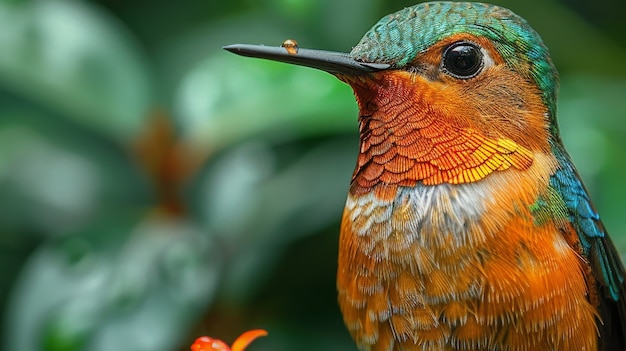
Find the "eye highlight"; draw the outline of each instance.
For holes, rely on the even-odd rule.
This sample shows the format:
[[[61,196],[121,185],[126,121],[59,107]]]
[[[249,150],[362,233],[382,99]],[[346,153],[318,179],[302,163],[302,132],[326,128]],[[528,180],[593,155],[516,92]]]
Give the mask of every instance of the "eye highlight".
[[[468,79],[474,77],[480,72],[484,65],[484,61],[482,52],[479,46],[469,41],[461,41],[452,44],[446,48],[443,54],[441,66],[442,67],[442,71],[456,78],[463,79]]]

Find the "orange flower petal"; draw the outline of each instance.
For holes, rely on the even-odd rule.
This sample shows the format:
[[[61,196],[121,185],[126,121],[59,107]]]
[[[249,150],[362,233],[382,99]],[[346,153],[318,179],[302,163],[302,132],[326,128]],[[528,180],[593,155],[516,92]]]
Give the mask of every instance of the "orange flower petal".
[[[222,341],[218,339],[214,339],[206,336],[203,336],[196,339],[194,343],[191,347],[191,351],[231,351],[230,347]]]
[[[268,335],[268,332],[262,329],[254,329],[256,330],[251,330],[243,333],[233,342],[232,347],[232,351],[244,351],[247,346],[253,341],[259,337]]]

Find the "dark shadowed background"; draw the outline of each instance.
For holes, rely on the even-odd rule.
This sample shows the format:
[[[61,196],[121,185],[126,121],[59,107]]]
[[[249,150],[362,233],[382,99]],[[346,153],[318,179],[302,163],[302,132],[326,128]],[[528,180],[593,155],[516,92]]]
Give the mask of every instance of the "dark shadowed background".
[[[221,46],[234,43],[278,45],[288,37],[297,40],[301,47],[348,51],[379,18],[414,2],[373,0],[230,0],[150,1],[0,0],[0,348],[9,351],[187,350],[197,336],[210,335],[230,342],[240,333],[253,328],[266,328],[271,335],[255,342],[248,350],[354,350],[336,306],[334,280],[339,221],[357,151],[356,107],[350,88],[326,73],[264,61],[241,58],[221,50]],[[496,1],[526,18],[543,37],[561,74],[559,117],[563,137],[620,252],[626,253],[626,32],[621,2],[581,0]]]

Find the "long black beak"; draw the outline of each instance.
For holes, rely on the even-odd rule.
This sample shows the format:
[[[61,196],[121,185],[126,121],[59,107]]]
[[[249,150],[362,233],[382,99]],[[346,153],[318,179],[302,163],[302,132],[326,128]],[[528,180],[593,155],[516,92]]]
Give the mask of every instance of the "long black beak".
[[[390,64],[369,63],[356,61],[347,54],[343,53],[319,50],[265,46],[259,45],[236,44],[223,47],[227,51],[243,56],[261,58],[319,69],[333,74],[362,75],[383,70],[390,68]]]

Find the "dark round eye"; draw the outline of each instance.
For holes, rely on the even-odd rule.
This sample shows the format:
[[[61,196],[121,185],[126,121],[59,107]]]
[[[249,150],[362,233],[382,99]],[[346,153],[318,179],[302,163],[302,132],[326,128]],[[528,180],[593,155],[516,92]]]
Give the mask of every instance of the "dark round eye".
[[[451,44],[446,50],[443,55],[442,65],[443,71],[454,77],[462,79],[468,79],[476,76],[483,66],[483,56],[479,46],[470,42],[462,41]]]

